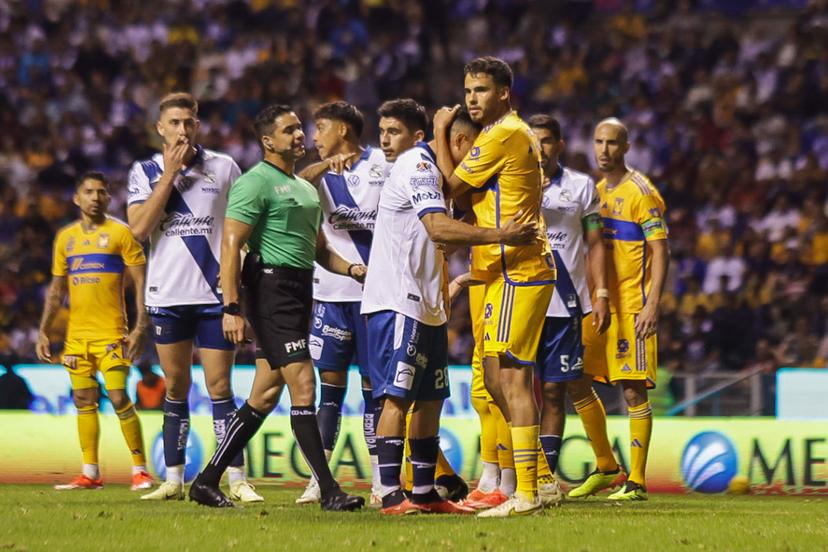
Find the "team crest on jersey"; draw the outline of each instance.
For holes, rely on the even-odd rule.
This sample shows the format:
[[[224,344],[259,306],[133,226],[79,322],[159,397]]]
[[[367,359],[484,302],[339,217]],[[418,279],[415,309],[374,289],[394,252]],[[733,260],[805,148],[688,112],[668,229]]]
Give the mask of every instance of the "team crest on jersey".
[[[347,180],[347,185],[350,187],[355,187],[359,186],[360,182],[360,180],[359,176],[354,174],[355,175],[350,175]]]
[[[204,181],[211,184],[216,182],[216,178],[215,174],[207,173],[204,177]]]
[[[416,166],[416,170],[422,172],[426,172],[430,171],[430,166],[428,163],[424,162],[418,162]]]
[[[620,215],[622,214],[624,199],[619,197],[615,198],[615,202],[612,210],[612,214],[616,215]]]
[[[491,303],[487,303],[485,307],[484,315],[484,319],[488,319],[492,317],[493,311],[493,306]]]
[[[626,339],[618,339],[617,344],[617,351],[616,358],[621,358],[625,356],[629,351],[629,341]]]
[[[374,179],[382,178],[384,176],[382,168],[380,165],[375,164],[370,167],[369,172],[369,176]]]
[[[572,201],[572,197],[569,191],[564,189],[560,191],[560,200],[563,202],[570,202]]]
[[[187,176],[180,177],[176,186],[179,192],[184,192],[190,189],[195,183],[195,179],[191,177]]]
[[[100,234],[97,241],[97,247],[100,248],[105,248],[109,246],[109,235],[107,234]]]
[[[473,160],[479,159],[481,151],[480,147],[479,146],[475,146],[470,149],[469,154],[469,159],[475,159]]]

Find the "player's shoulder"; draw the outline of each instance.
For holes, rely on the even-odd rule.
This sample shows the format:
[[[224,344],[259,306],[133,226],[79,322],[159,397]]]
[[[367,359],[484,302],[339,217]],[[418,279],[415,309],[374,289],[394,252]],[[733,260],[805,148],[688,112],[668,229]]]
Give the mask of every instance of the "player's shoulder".
[[[658,193],[655,187],[647,176],[637,170],[632,170],[632,171],[627,181],[632,185],[629,188],[636,196],[645,196],[654,195]]]
[[[106,215],[106,222],[107,228],[119,233],[127,233],[131,235],[129,224],[125,221],[119,218],[112,215]]]
[[[394,164],[395,170],[398,166],[400,170],[408,172],[414,171],[419,172],[429,172],[436,171],[436,165],[434,159],[425,148],[416,146],[404,152],[399,156]]]
[[[64,225],[58,229],[55,235],[55,239],[56,241],[60,240],[77,233],[80,228],[81,220],[76,220],[71,222]]]
[[[207,163],[223,166],[231,166],[237,164],[235,160],[228,154],[219,151],[206,148],[202,148],[204,162]]]
[[[151,182],[158,179],[163,172],[163,157],[161,153],[154,153],[150,158],[136,160],[132,165],[130,172],[131,176],[138,175],[143,175]]]
[[[372,178],[379,178],[387,175],[393,165],[393,163],[388,162],[383,151],[380,148],[369,146],[365,148],[368,153],[367,160],[367,169]]]
[[[591,176],[585,173],[567,167],[563,167],[563,180],[579,191],[585,188],[594,187],[594,183]]]
[[[488,125],[482,129],[480,136],[490,140],[505,141],[514,135],[525,136],[529,136],[531,130],[525,122],[513,111],[504,116],[500,119]]]

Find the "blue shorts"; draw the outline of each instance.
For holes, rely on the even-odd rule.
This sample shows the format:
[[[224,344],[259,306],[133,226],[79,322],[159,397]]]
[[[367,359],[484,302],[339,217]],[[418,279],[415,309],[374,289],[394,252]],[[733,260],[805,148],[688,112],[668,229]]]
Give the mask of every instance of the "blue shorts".
[[[536,374],[541,381],[550,383],[572,381],[582,378],[583,364],[584,347],[582,341],[582,315],[570,317],[546,317],[544,323],[537,355]]]
[[[316,302],[314,306],[309,343],[310,356],[319,371],[347,371],[351,363],[356,363],[362,376],[369,376],[367,357],[367,330],[365,318],[360,314],[361,302]]]
[[[188,305],[168,307],[147,307],[147,311],[151,318],[153,326],[153,336],[156,343],[164,345],[190,340],[194,340],[196,347],[210,349],[235,350],[234,344],[225,339],[222,328],[222,305]]]
[[[393,311],[383,311],[367,315],[368,347],[372,353],[369,360],[370,374],[374,399],[388,395],[411,400],[443,400],[450,396],[447,365],[448,361],[447,352],[448,348],[447,325],[429,326]]]

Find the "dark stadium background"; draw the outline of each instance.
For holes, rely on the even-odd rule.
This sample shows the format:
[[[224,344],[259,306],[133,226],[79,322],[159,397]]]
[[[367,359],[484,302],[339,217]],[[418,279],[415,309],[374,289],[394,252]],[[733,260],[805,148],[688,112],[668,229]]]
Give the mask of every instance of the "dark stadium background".
[[[124,218],[126,172],[133,160],[149,156],[158,144],[154,128],[158,98],[172,90],[191,90],[201,102],[202,144],[231,154],[244,169],[259,159],[250,119],[266,103],[291,103],[305,122],[310,147],[313,108],[326,101],[343,98],[359,106],[368,116],[364,142],[376,143],[375,109],[383,99],[407,95],[433,108],[460,100],[463,62],[479,54],[494,54],[511,63],[515,71],[514,100],[520,115],[547,112],[561,118],[567,143],[566,164],[592,172],[591,129],[600,118],[619,115],[629,126],[634,140],[628,163],[650,176],[666,200],[673,256],[659,329],[661,405],[684,399],[687,385],[708,386],[755,371],[761,384],[759,403],[749,380],[733,385],[713,404],[701,405],[697,413],[773,413],[773,375],[780,366],[826,367],[828,360],[828,2],[800,0],[617,1],[420,0],[309,1],[287,0],[141,2],[0,1],[0,365],[32,362],[40,312],[50,271],[51,242],[56,230],[77,215],[71,200],[73,179],[87,169],[102,169],[115,181],[111,213]],[[472,346],[467,307],[463,298],[454,308],[450,334],[452,363],[468,363]],[[463,271],[463,255],[453,258],[452,271]],[[238,361],[251,361],[250,349]]]

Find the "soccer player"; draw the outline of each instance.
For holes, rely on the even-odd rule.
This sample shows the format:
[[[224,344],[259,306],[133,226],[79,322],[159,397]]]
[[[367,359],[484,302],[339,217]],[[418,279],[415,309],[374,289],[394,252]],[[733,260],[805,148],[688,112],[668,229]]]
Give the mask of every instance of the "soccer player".
[[[537,224],[539,233],[529,245],[509,246],[503,244],[473,247],[470,277],[483,282],[484,325],[483,332],[483,362],[486,387],[512,426],[511,430],[517,485],[514,497],[498,506],[480,513],[484,517],[500,517],[538,513],[543,506],[538,495],[537,476],[539,414],[534,394],[534,366],[544,318],[553,290],[555,271],[540,210],[542,187],[541,155],[539,146],[529,127],[511,108],[510,96],[513,79],[511,68],[499,58],[485,57],[473,60],[465,68],[465,102],[472,119],[485,127],[459,166],[453,162],[448,145],[447,127],[457,109],[442,108],[435,116],[438,161],[442,173],[447,176],[447,186],[453,198],[464,198],[468,193],[478,228],[499,228],[512,217]]]
[[[584,364],[585,378],[569,384],[569,391],[596,454],[597,468],[582,485],[570,491],[569,497],[585,497],[612,486],[622,475],[608,440],[604,408],[591,386],[592,379],[622,385],[630,419],[630,473],[624,486],[608,498],[615,500],[647,500],[645,472],[652,427],[652,416],[647,389],[655,386],[657,353],[656,332],[661,298],[668,268],[669,258],[666,223],[664,219],[665,203],[657,190],[645,176],[625,164],[625,155],[629,149],[628,131],[621,121],[611,117],[600,122],[594,131],[594,150],[599,169],[605,177],[597,184],[603,227],[603,236],[609,255],[607,281],[611,322],[607,332],[601,336],[587,316],[583,327],[585,351]]]
[[[250,397],[231,419],[225,439],[189,489],[190,500],[213,507],[233,507],[218,487],[221,476],[234,457],[241,453],[275,405],[285,382],[290,392],[291,404],[290,422],[297,444],[320,488],[322,509],[344,511],[359,509],[364,505],[364,498],[345,494],[334,479],[327,462],[316,417],[315,400],[315,375],[309,352],[308,336],[312,307],[314,260],[329,271],[363,281],[365,265],[347,262],[328,243],[320,229],[322,211],[316,187],[294,174],[295,162],[306,154],[301,121],[289,106],[273,105],[262,110],[255,119],[255,130],[264,154],[263,160],[242,176],[230,190],[221,247],[222,255],[221,273],[224,295],[222,327],[225,337],[236,344],[244,340],[245,323],[239,301],[240,278],[246,287],[246,313],[266,362],[258,362]],[[250,248],[243,271],[240,266],[240,252],[247,243]]]
[[[449,217],[432,144],[423,143],[427,122],[424,108],[409,98],[385,102],[379,109],[381,145],[386,156],[394,165],[381,194],[369,269],[362,301],[362,313],[367,315],[369,349],[373,354],[370,363],[374,397],[384,401],[377,431],[377,445],[382,489],[383,513],[393,515],[418,512],[469,514],[475,511],[441,498],[435,488],[435,471],[439,450],[439,419],[443,403],[449,393],[447,363],[447,321],[444,291],[444,256],[439,244],[474,245],[496,243],[526,243],[535,239],[537,230],[534,224],[521,224],[509,219],[499,228],[474,227]],[[407,414],[413,403],[414,409],[408,432],[413,470],[413,487],[410,500],[400,488],[400,472],[403,456]],[[462,158],[448,135],[447,149],[452,158]],[[464,123],[461,119],[444,130],[457,134]]]
[[[581,379],[583,370],[582,318],[592,312],[591,322],[597,334],[603,334],[609,322],[604,248],[598,196],[594,181],[587,175],[562,166],[558,160],[565,147],[559,122],[548,115],[538,114],[529,118],[528,123],[540,143],[545,177],[542,204],[542,210],[557,272],[555,289],[547,312],[537,356],[536,374],[542,385],[543,402],[541,415],[540,442],[550,471],[554,473],[558,462],[565,422],[565,396],[567,383]],[[550,500],[563,498],[556,479],[548,483],[540,481],[542,490],[548,484]],[[591,300],[587,283],[587,261],[591,278],[596,291],[596,300]]]
[[[372,395],[367,360],[367,339],[364,318],[359,314],[363,285],[349,277],[332,273],[316,263],[314,277],[314,313],[309,342],[310,355],[321,377],[320,400],[317,418],[326,457],[330,459],[338,438],[343,404],[347,389],[347,372],[352,361],[356,360],[362,379],[362,393],[364,401],[363,424],[365,438],[371,460],[374,490],[372,497],[376,501],[379,483],[375,441],[375,422],[378,406]],[[338,156],[354,160],[340,173],[329,171],[321,175],[318,187],[322,210],[322,230],[332,247],[348,258],[359,259],[364,265],[368,262],[379,197],[390,167],[381,149],[359,146],[364,124],[363,114],[353,105],[342,100],[321,105],[314,113],[316,128],[314,143],[323,161]],[[321,497],[318,482],[312,477],[305,491],[296,501],[300,504],[318,502]]]
[[[199,127],[197,101],[189,94],[180,92],[167,95],[161,100],[156,128],[163,141],[163,152],[133,164],[128,177],[128,219],[134,236],[141,241],[150,240],[146,302],[152,321],[159,360],[166,379],[163,431],[166,482],[141,499],[154,500],[183,499],[185,452],[190,428],[188,396],[190,390],[193,346],[197,347],[204,370],[206,386],[212,402],[213,424],[217,442],[221,444],[227,426],[236,409],[230,377],[236,346],[224,337],[221,327],[222,296],[219,281],[220,242],[228,191],[241,172],[237,164],[227,155],[206,149],[196,142]],[[232,460],[228,475],[231,499],[255,503],[263,500],[245,479],[243,453]]]
[[[83,458],[82,473],[68,484],[55,486],[57,490],[96,489],[103,486],[98,464],[99,437],[100,433],[98,413],[99,385],[96,375],[99,371],[103,375],[105,388],[118,416],[123,434],[133,460],[132,490],[151,488],[152,480],[147,470],[140,420],[126,391],[126,384],[132,361],[140,356],[144,345],[148,323],[144,307],[145,256],[141,247],[133,237],[125,223],[107,215],[107,208],[111,199],[107,178],[101,172],[86,172],[78,182],[73,199],[81,213],[81,219],[61,229],[55,238],[51,280],[40,325],[36,353],[42,362],[52,362],[48,332],[68,290],[69,296],[69,320],[62,362],[69,373],[74,403],[78,412],[78,432]],[[125,271],[135,287],[135,298],[138,317],[134,329],[128,333],[123,291]]]

